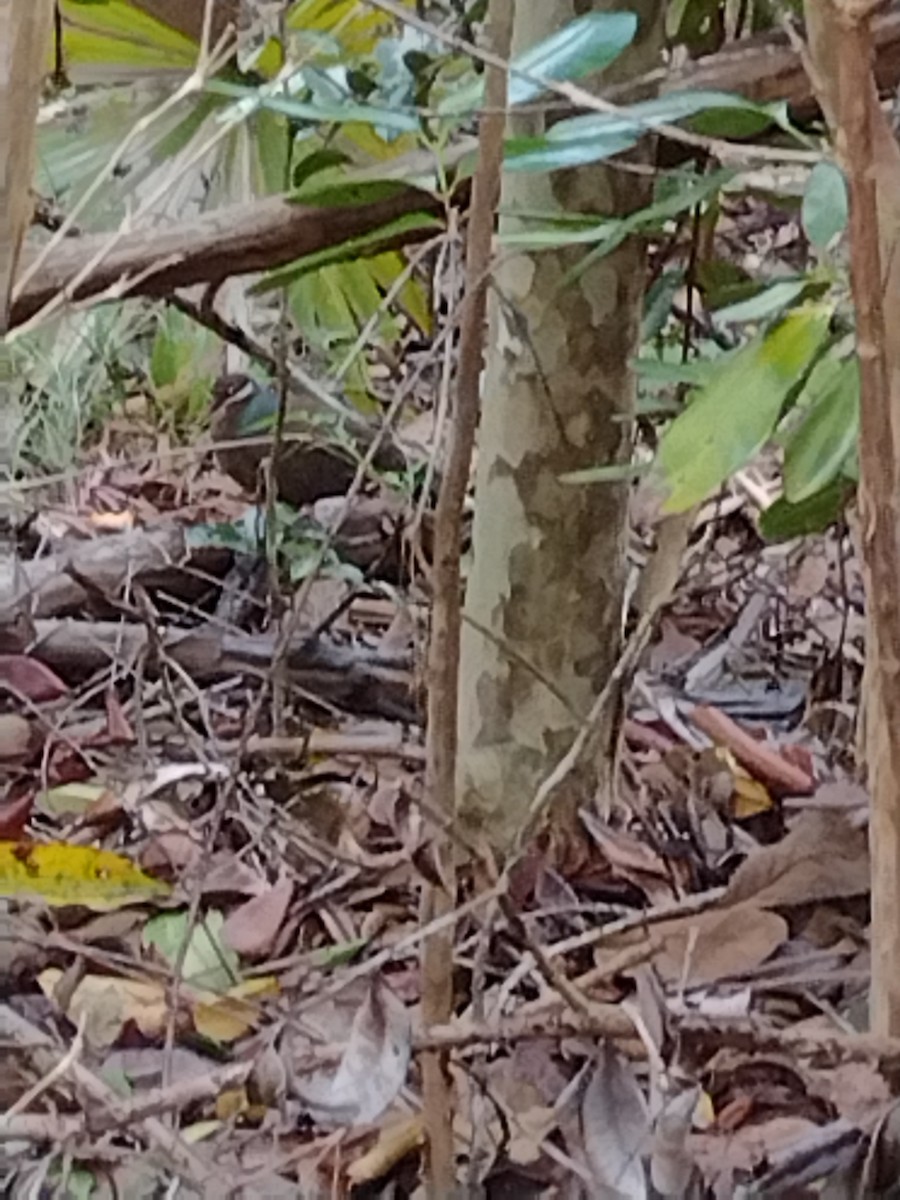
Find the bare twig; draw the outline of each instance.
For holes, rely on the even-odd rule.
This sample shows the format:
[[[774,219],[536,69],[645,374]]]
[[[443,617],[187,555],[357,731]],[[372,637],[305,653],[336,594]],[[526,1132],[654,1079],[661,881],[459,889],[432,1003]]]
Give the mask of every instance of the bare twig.
[[[486,73],[486,102],[492,113],[482,118],[466,258],[466,293],[462,310],[455,408],[446,463],[435,514],[434,599],[428,669],[429,680],[426,793],[433,808],[451,817],[456,801],[458,685],[461,620],[460,587],[461,529],[479,411],[479,389],[483,358],[487,284],[485,265],[491,259],[495,209],[499,199],[507,91],[505,67],[512,38],[513,6],[510,0],[492,0],[489,20],[491,40],[500,61]],[[452,1127],[452,1094],[446,1070],[446,1053],[426,1053],[422,1063],[424,1113],[428,1138],[428,1189],[434,1199],[451,1195],[455,1184],[455,1161]],[[427,1023],[447,1022],[452,1012],[453,925],[441,935],[427,939],[422,952],[422,1014]],[[442,861],[442,886],[427,885],[423,900],[423,919],[433,918],[451,912],[455,900],[453,848],[446,840],[437,849]]]

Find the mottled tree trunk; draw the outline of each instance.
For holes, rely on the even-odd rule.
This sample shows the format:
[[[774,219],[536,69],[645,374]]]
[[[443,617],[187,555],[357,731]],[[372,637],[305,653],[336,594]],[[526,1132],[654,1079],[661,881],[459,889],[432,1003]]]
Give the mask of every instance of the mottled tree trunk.
[[[586,253],[583,249],[508,256],[496,272],[477,471],[473,570],[468,583],[462,657],[460,788],[460,816],[502,850],[519,830],[539,782],[570,746],[583,717],[613,667],[619,651],[625,571],[627,488],[623,485],[572,486],[559,482],[562,473],[628,457],[635,388],[630,363],[638,349],[644,282],[643,244],[630,240],[569,283],[565,277]],[[501,206],[506,223],[516,210],[625,214],[648,203],[648,177],[621,166],[593,166],[548,175],[510,172],[505,179]],[[603,80],[640,75],[659,63],[663,0],[544,1],[517,5],[514,53],[519,53],[585,11],[633,9],[641,22],[634,43]],[[603,762],[574,780],[568,816],[603,783]],[[514,132],[536,132],[537,116],[515,116]]]

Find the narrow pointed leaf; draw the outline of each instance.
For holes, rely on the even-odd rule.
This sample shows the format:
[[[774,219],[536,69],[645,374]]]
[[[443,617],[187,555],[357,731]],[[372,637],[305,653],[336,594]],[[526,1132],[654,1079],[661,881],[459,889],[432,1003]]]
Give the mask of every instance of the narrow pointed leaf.
[[[859,373],[856,357],[851,357],[840,363],[835,361],[827,380],[818,392],[785,446],[784,471],[784,489],[787,500],[795,504],[814,496],[840,476],[847,459],[856,446],[859,429]]]
[[[573,81],[602,70],[617,58],[633,39],[637,28],[636,14],[625,12],[596,13],[581,16],[513,60],[510,66],[509,103],[513,105],[522,104],[542,94],[546,89],[537,76],[562,82]],[[438,109],[444,115],[462,114],[477,109],[483,101],[484,83],[481,79],[445,100]]]

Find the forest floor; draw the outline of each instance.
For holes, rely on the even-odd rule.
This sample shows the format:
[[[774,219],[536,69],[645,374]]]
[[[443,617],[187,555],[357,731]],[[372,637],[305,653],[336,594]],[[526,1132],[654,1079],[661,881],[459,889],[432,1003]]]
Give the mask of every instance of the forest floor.
[[[418,1022],[421,884],[432,876],[432,827],[423,809],[422,673],[425,590],[400,569],[377,498],[356,506],[367,571],[326,568],[298,580],[286,611],[272,615],[266,571],[219,535],[246,520],[247,498],[203,456],[161,456],[134,466],[135,429],[125,421],[120,445],[101,448],[63,504],[43,505],[19,524],[16,567],[5,566],[2,636],[0,883],[7,897],[0,924],[4,1074],[0,1149],[5,1196],[420,1196],[423,1125],[416,1058],[424,1048],[448,1048],[458,1107],[453,1127],[467,1196],[607,1196],[663,1196],[808,1195],[872,1195],[897,1178],[900,1130],[894,1104],[899,1048],[865,1036],[868,974],[867,794],[854,778],[855,718],[862,666],[863,594],[852,537],[845,532],[769,547],[758,538],[754,517],[770,492],[764,474],[749,472],[699,515],[678,587],[631,682],[613,811],[583,810],[583,838],[560,853],[534,846],[511,883],[521,925],[512,929],[474,880],[463,883],[455,928],[455,1021],[427,1030]],[[387,580],[371,564],[393,562]]]

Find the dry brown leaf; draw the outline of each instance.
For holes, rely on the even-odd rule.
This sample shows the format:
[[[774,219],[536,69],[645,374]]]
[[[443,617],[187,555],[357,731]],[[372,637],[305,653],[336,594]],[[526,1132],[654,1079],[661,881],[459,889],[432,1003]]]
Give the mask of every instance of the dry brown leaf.
[[[117,1040],[127,1022],[132,1020],[145,1036],[157,1036],[165,1030],[168,1008],[165,985],[154,981],[142,981],[111,976],[87,975],[78,983],[65,1007],[66,1015],[76,1024],[84,1023],[86,1041],[97,1047],[109,1047]],[[54,1000],[57,986],[64,974],[57,968],[48,968],[38,976],[38,984],[49,999]]]
[[[810,811],[799,817],[791,831],[781,842],[755,849],[734,873],[722,903],[733,906],[749,899],[759,908],[803,904],[820,900],[861,895],[869,891],[870,871],[866,832],[856,828],[840,812]]]
[[[714,1130],[692,1135],[689,1140],[691,1156],[701,1169],[708,1185],[716,1196],[733,1196],[737,1173],[751,1172],[779,1152],[788,1150],[805,1136],[819,1128],[811,1121],[803,1117],[779,1116],[760,1124],[745,1125],[738,1130],[724,1134]]]
[[[223,930],[223,941],[236,952],[247,957],[263,956],[271,951],[282,925],[293,895],[293,884],[288,878],[282,878],[276,884],[248,900],[236,909],[226,918]]]
[[[788,932],[787,922],[778,915],[751,904],[733,908],[712,911],[663,923],[655,928],[663,946],[654,962],[663,977],[669,980],[683,980],[690,985],[699,985],[746,972],[760,965],[785,942]]]

